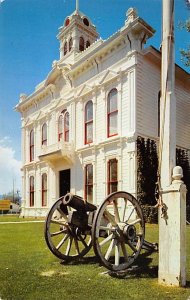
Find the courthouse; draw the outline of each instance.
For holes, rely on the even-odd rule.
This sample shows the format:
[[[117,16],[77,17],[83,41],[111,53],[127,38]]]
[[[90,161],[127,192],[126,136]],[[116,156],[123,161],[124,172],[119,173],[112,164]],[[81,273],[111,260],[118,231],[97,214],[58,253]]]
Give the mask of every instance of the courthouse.
[[[137,192],[137,140],[139,136],[159,142],[160,112],[161,52],[151,46],[146,47],[146,41],[155,34],[154,29],[137,15],[136,9],[129,8],[127,12],[123,27],[106,40],[99,39],[99,34],[89,18],[77,9],[71,15],[66,17],[64,23],[59,29],[57,37],[60,43],[60,59],[52,63],[52,69],[43,82],[38,84],[31,95],[21,94],[16,109],[21,114],[22,128],[22,216],[45,216],[56,199],[68,192],[79,195],[97,205],[110,193],[117,190],[124,190],[136,196]],[[177,112],[176,121],[177,147],[190,151],[190,75],[176,65],[175,77]]]

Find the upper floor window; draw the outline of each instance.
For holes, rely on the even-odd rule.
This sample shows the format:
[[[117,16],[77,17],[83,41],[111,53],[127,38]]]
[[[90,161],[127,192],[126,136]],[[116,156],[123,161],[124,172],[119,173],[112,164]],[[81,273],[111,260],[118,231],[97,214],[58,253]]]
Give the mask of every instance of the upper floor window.
[[[93,103],[90,99],[90,101],[88,101],[85,107],[85,144],[87,144],[93,142]]]
[[[79,42],[79,51],[84,51],[84,38],[82,37],[80,37]]]
[[[64,55],[68,54],[67,53],[67,40],[64,45]]]
[[[108,161],[108,194],[112,193],[113,192],[117,191],[118,187],[118,161],[116,159],[112,159]]]
[[[58,119],[58,141],[60,141],[62,139],[63,135],[63,115],[61,114]]]
[[[117,126],[118,118],[118,111],[117,94],[117,89],[113,89],[109,92],[108,96],[107,105],[107,133],[108,137],[110,137],[118,134],[118,124]]]
[[[86,47],[87,49],[90,45],[90,42],[88,40],[86,43]]]
[[[73,45],[73,41],[72,36],[69,41],[69,51],[71,51]]]
[[[70,23],[70,19],[68,17],[65,21],[65,26],[68,26]]]
[[[67,111],[64,116],[64,140],[67,142],[69,142],[69,114]]]
[[[35,191],[34,186],[34,176],[30,176],[29,180],[30,186],[30,207],[33,207],[34,205],[34,195]]]
[[[43,174],[42,175],[42,206],[47,206],[47,174],[45,173]]]
[[[31,130],[30,133],[30,162],[34,160],[34,130]]]
[[[89,26],[89,22],[87,18],[85,18],[84,17],[83,22],[86,26]]]
[[[42,127],[42,145],[47,145],[47,125],[45,122]]]
[[[85,199],[90,202],[93,202],[93,165],[91,164],[89,164],[85,166]]]

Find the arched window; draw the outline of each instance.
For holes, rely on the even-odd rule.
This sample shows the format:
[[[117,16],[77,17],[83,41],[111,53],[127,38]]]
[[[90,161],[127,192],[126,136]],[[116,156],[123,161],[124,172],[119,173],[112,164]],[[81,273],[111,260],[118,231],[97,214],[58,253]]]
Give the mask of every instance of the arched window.
[[[67,40],[64,45],[64,55],[68,54],[67,53]]]
[[[43,174],[42,175],[42,206],[47,206],[47,174],[45,173]]]
[[[68,26],[70,23],[70,19],[68,17],[65,21],[65,26]]]
[[[86,47],[87,49],[90,45],[90,42],[88,40],[86,43]]]
[[[107,108],[107,133],[108,137],[110,137],[118,134],[117,122],[118,116],[118,112],[117,95],[117,89],[112,89],[108,95]]]
[[[93,142],[93,103],[91,100],[87,102],[85,108],[85,144],[89,144],[89,143]]]
[[[89,20],[86,18],[85,19],[84,17],[83,22],[86,26],[89,26]]]
[[[69,52],[72,50],[73,42],[72,36],[69,41]]]
[[[42,127],[42,145],[47,145],[47,125],[45,122]]]
[[[62,139],[63,135],[63,115],[61,114],[58,119],[58,141],[60,141]]]
[[[69,142],[69,114],[67,111],[64,116],[64,140],[67,142]]]
[[[34,160],[34,130],[31,130],[30,133],[30,162]]]
[[[85,200],[86,200],[92,203],[93,201],[93,165],[91,164],[89,164],[85,166]]]
[[[30,186],[30,207],[33,207],[34,205],[34,192],[35,194],[34,185],[34,176],[30,176],[29,180]]]
[[[112,159],[108,161],[108,194],[112,193],[113,192],[117,191],[118,187],[118,172],[117,168],[118,162],[116,159]]]
[[[82,37],[80,37],[79,42],[79,51],[84,51],[84,38]]]
[[[160,105],[161,91],[159,91],[158,94],[158,137],[160,137]]]

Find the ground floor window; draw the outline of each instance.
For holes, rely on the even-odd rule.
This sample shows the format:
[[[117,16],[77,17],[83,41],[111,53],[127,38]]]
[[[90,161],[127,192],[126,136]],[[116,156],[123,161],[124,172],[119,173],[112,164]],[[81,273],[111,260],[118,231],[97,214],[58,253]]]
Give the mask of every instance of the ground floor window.
[[[91,164],[89,164],[85,166],[85,199],[90,202],[93,202],[93,165]]]
[[[42,176],[42,206],[47,206],[47,175],[45,172]]]
[[[118,163],[117,159],[112,159],[108,161],[108,194],[109,194],[118,190]]]
[[[30,207],[33,207],[34,205],[34,196],[35,192],[34,187],[34,176],[30,176]]]

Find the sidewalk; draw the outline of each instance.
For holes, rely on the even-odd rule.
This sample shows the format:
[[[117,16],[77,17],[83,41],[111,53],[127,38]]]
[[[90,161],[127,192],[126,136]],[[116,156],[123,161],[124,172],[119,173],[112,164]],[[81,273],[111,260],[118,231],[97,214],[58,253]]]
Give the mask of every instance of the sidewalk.
[[[42,223],[46,221],[44,220],[35,220],[37,221],[33,220],[35,221],[20,221],[16,222],[18,221],[13,222],[15,221],[1,222],[0,220],[0,225],[3,224],[17,224],[32,223]]]

